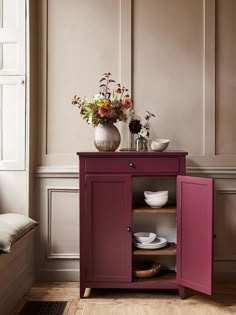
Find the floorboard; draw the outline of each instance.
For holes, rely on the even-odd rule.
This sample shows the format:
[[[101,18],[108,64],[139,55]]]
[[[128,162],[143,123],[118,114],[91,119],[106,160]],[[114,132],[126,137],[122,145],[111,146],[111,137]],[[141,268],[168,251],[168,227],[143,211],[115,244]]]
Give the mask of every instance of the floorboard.
[[[176,291],[168,290],[112,290],[108,289],[104,290],[86,290],[87,298],[79,299],[79,282],[68,282],[64,283],[60,282],[48,283],[37,283],[33,286],[16,306],[11,315],[18,315],[25,302],[30,300],[41,301],[68,301],[64,315],[219,315],[236,314],[236,284],[219,284],[214,287],[214,294],[210,297],[203,294],[196,294],[184,300],[180,299]]]

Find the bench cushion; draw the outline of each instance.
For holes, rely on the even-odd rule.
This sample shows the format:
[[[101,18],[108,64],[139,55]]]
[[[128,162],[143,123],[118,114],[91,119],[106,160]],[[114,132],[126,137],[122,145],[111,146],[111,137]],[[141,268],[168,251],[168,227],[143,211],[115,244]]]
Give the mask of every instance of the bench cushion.
[[[0,214],[0,253],[9,253],[11,250],[11,245],[12,245],[21,237],[39,223],[37,223],[37,222],[28,217],[24,215],[18,214],[9,213],[5,214]]]

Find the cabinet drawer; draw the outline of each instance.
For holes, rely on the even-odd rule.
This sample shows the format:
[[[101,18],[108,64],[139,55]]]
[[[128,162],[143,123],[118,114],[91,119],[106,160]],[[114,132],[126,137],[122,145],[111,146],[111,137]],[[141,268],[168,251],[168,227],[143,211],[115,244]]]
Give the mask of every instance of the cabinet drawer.
[[[113,157],[91,158],[87,158],[85,162],[85,172],[94,172],[99,173],[110,172],[114,173],[118,172],[127,173],[159,173],[174,174],[178,174],[180,169],[180,158],[175,156],[176,157],[144,157],[146,158],[138,157]]]

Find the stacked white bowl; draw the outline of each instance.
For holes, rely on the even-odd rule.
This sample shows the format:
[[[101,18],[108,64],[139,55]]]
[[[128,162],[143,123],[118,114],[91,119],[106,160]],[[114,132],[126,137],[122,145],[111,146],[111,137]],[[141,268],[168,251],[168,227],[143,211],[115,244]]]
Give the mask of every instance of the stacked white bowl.
[[[147,232],[135,232],[137,233],[133,233],[134,240],[138,243],[144,244],[148,244],[152,242],[156,239],[156,235],[155,233]]]
[[[158,191],[154,192],[150,191],[144,191],[145,201],[151,208],[160,208],[164,206],[167,203],[168,199],[168,191]]]

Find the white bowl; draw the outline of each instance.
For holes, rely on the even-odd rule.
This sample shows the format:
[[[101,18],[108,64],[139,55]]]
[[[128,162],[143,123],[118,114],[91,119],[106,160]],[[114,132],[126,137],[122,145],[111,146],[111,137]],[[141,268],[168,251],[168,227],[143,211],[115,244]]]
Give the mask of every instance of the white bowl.
[[[166,139],[155,139],[150,142],[150,146],[151,150],[156,151],[163,151],[168,147],[169,143],[170,140]]]
[[[167,202],[168,200],[168,196],[164,196],[164,197],[153,198],[149,199],[144,199],[147,204],[152,208],[160,208],[164,206]]]
[[[166,200],[167,202],[168,199],[168,195],[164,195],[166,196],[158,196],[151,198],[146,199],[148,198],[146,198],[144,199],[153,203],[157,202],[155,203],[158,203]]]
[[[143,244],[147,244],[153,242],[155,239],[156,238],[156,234],[155,233],[147,232],[135,232],[137,233],[133,233],[134,239],[138,242]]]
[[[144,191],[144,195],[146,199],[150,199],[152,198],[159,197],[168,196],[168,191],[158,191],[154,192],[150,191]]]

